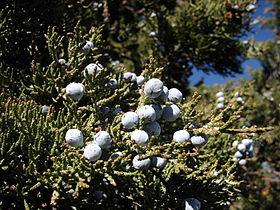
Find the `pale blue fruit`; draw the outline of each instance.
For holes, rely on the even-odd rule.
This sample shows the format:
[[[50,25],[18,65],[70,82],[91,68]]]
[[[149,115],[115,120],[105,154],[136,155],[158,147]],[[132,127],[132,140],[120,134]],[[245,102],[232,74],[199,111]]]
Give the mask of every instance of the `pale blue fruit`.
[[[121,154],[122,156],[122,152],[116,152],[114,153],[110,156],[111,161],[112,160],[113,160],[117,159]]]
[[[156,120],[156,113],[153,107],[149,105],[145,105],[141,107],[137,110],[137,113],[140,119],[143,119],[145,123],[148,123]]]
[[[88,144],[84,149],[84,153],[82,154],[86,157],[85,158],[91,161],[95,161],[99,159],[101,156],[102,155],[102,151],[100,147],[96,144],[94,143],[90,143],[92,144]]]
[[[154,109],[156,113],[156,119],[154,120],[159,120],[161,118],[162,114],[162,112],[163,112],[161,107],[159,105],[155,104],[154,104],[149,105],[153,108],[154,108]]]
[[[145,77],[141,75],[139,76],[137,76],[136,81],[137,85],[139,85],[139,86],[144,84],[145,81]]]
[[[168,100],[171,102],[176,103],[180,103],[182,99],[183,95],[180,90],[179,90],[176,88],[171,88],[170,90],[169,88],[168,96]]]
[[[160,96],[162,94],[163,90],[163,85],[162,81],[156,78],[154,78],[150,79],[145,85],[144,88],[144,92],[148,97],[152,98],[156,98]]]
[[[200,210],[201,208],[201,202],[195,198],[188,198],[184,200],[185,208],[185,210]]]
[[[43,105],[41,111],[43,114],[47,114],[49,110],[50,107],[45,105]]]
[[[148,134],[149,136],[153,136],[157,137],[159,136],[161,132],[161,128],[159,123],[155,121],[150,123],[149,123],[145,125],[145,130]]]
[[[89,64],[85,67],[84,76],[86,77],[88,73],[88,75],[91,75],[95,73],[95,74],[99,72],[105,68],[100,64],[91,63]],[[87,74],[86,73],[87,71]]]
[[[108,83],[114,88],[116,88],[118,84],[118,83],[116,79],[112,78],[113,79],[110,79]]]
[[[141,156],[143,156],[143,154],[140,154],[136,155],[133,159],[132,164],[133,162],[133,166],[135,169],[142,170],[146,170],[150,167],[151,163],[151,162],[150,158],[145,159],[141,160],[139,160],[137,159]]]
[[[94,46],[92,42],[90,41],[84,41],[86,42],[82,42],[78,44],[82,47],[81,50],[84,54],[88,54],[90,51]]]
[[[237,148],[240,152],[245,152],[246,150],[246,146],[243,144],[239,144],[238,143]]]
[[[243,155],[240,151],[236,151],[234,155],[234,157],[238,158],[242,158],[243,156]]]
[[[151,158],[151,165],[156,168],[160,168],[158,169],[164,168],[167,163],[167,159],[165,158],[154,156],[152,157]]]
[[[84,85],[80,83],[77,83],[73,82],[66,86],[66,94],[71,98],[74,100],[78,100],[82,98],[84,89]]]
[[[131,136],[131,140],[135,140],[136,142],[137,143],[143,146],[144,146],[145,144],[146,146],[149,141],[149,137],[147,133],[145,131],[141,130],[136,130],[132,132]]]
[[[184,130],[180,130],[176,131],[173,135],[173,141],[180,143],[186,142],[191,140],[188,139],[190,139],[190,135],[188,131]]]
[[[239,162],[239,165],[243,166],[247,164],[247,160],[243,159],[242,158]]]
[[[163,86],[163,90],[160,96],[158,97],[164,102],[166,102],[168,99],[169,90],[168,89],[166,86]]]
[[[128,129],[131,129],[136,127],[138,123],[139,118],[137,114],[138,113],[132,112],[126,112],[122,117],[121,121],[124,127]]]
[[[163,109],[162,118],[167,121],[174,121],[179,118],[180,114],[180,110],[178,106],[175,104],[171,105],[167,105],[163,107]]]
[[[109,133],[105,131],[99,131],[94,137],[94,139],[93,137],[95,143],[103,149],[107,149],[110,148],[112,140],[112,139]]]
[[[65,138],[66,142],[72,146],[76,147],[83,146],[83,135],[81,131],[77,129],[69,129],[66,133]]]
[[[191,141],[194,146],[202,146],[206,144],[208,140],[208,137],[207,136],[202,134],[202,135],[197,136],[193,136],[191,137]]]

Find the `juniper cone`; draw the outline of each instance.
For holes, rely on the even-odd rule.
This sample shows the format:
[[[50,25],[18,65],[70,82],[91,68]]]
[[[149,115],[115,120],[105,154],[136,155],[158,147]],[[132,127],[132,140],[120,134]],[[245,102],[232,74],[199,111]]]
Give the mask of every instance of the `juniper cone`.
[[[234,157],[238,158],[242,158],[243,156],[243,155],[240,151],[236,151],[234,155]]]
[[[218,97],[217,100],[218,103],[220,103],[224,102],[224,97]]]
[[[124,79],[126,79],[128,81],[132,82],[136,82],[137,78],[136,74],[131,72],[125,72],[124,75]]]
[[[116,159],[121,155],[123,154],[120,152],[117,152],[113,153],[110,157],[110,159],[115,160]]]
[[[218,109],[220,109],[224,108],[224,104],[222,103],[218,103],[217,106]]]
[[[237,148],[240,152],[245,152],[246,150],[246,146],[243,144],[239,144],[238,143]]]
[[[191,143],[196,146],[202,146],[206,144],[208,140],[208,137],[205,135],[201,135],[197,136],[192,136],[191,139]]]
[[[145,81],[145,77],[140,75],[141,76],[137,76],[136,81],[138,85],[143,85]]]
[[[239,143],[238,140],[235,140],[232,144],[232,146],[236,148]]]
[[[149,140],[149,136],[148,135],[145,131],[141,130],[137,130],[133,131],[131,135],[131,139],[137,141],[135,142],[143,146],[147,144]]]
[[[159,123],[155,121],[150,123],[149,123],[144,126],[145,130],[148,134],[149,136],[153,136],[157,137],[159,136],[161,132],[161,128]]]
[[[83,135],[81,131],[77,129],[69,129],[66,133],[65,138],[66,142],[75,147],[83,146],[84,142],[83,144]]]
[[[93,47],[93,43],[90,41],[84,41],[86,42],[81,42],[80,45],[82,48],[82,52],[86,54],[88,54]]]
[[[243,139],[242,142],[242,144],[246,146],[246,148],[250,147],[253,143],[253,140],[251,139]]]
[[[139,118],[137,114],[138,113],[132,112],[128,112],[126,113],[125,113],[122,117],[121,121],[124,127],[128,129],[131,129],[136,127],[138,123]]]
[[[88,64],[85,68],[84,76],[86,77],[86,71],[88,75],[92,75],[93,73],[97,73],[101,71],[101,70],[105,68],[100,64],[90,63],[92,64]]]
[[[150,80],[146,82],[144,89],[145,94],[149,97],[152,98],[156,98],[160,96],[162,94],[163,90],[163,85],[162,81],[156,78],[154,78],[150,79]]]
[[[176,88],[171,88],[170,90],[169,88],[168,95],[168,100],[174,103],[180,103],[182,99],[183,95],[180,90],[179,90]]]
[[[200,210],[201,208],[201,202],[198,200],[194,198],[189,198],[185,199],[185,210]]]
[[[247,161],[248,160],[242,159],[239,161],[239,165],[244,166],[246,165]]]
[[[77,83],[73,82],[75,83],[70,83],[70,84],[66,86],[66,94],[71,98],[74,100],[78,100],[82,98],[84,89],[84,85],[80,83]]]
[[[190,137],[190,135],[188,131],[184,130],[178,130],[180,131],[176,131],[173,135],[173,140],[176,142],[181,143],[189,141]]]
[[[90,143],[92,144],[88,144],[84,149],[84,154],[83,152],[84,157],[90,161],[95,161],[99,159],[100,159],[101,155],[102,155],[102,151],[100,147],[96,144],[94,143]]]
[[[165,86],[163,86],[163,90],[160,96],[159,97],[162,101],[166,102],[168,99],[169,91],[167,87]]]
[[[110,79],[109,82],[109,84],[113,86],[115,89],[117,87],[118,83],[116,79]]]
[[[167,105],[163,107],[163,109],[162,118],[167,121],[172,121],[170,122],[174,121],[179,118],[181,112],[180,111],[180,110],[177,105],[173,104],[174,105]]]
[[[217,92],[216,95],[217,98],[225,96],[224,95],[224,93],[222,92]]]
[[[156,120],[156,112],[154,108],[152,106],[148,105],[143,105],[145,106],[141,106],[137,111],[137,113],[140,119],[143,119],[145,123],[147,123],[152,122]]]
[[[154,156],[152,157],[151,158],[151,164],[152,166],[160,169],[165,167],[167,163],[167,159],[165,158]]]
[[[146,170],[150,167],[151,163],[151,161],[148,157],[148,159],[138,160],[143,154],[140,154],[136,155],[133,159],[132,164],[133,162],[133,166],[135,169],[142,170]]]
[[[162,114],[162,109],[159,105],[155,104],[151,104],[150,106],[155,110],[156,114],[156,120],[159,120],[161,118]]]
[[[105,131],[99,131],[94,137],[94,139],[93,137],[95,143],[103,149],[107,149],[110,148],[112,140],[112,139],[109,133]]]

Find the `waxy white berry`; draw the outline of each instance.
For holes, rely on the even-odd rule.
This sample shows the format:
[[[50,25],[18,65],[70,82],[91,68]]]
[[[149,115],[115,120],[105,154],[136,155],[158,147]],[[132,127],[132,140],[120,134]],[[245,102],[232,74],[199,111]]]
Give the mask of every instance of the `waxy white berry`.
[[[121,155],[123,154],[120,152],[117,152],[113,153],[110,157],[111,160],[114,160],[116,159]]]
[[[107,149],[110,148],[112,140],[112,139],[109,133],[105,131],[99,131],[94,137],[94,142],[103,149]]]
[[[136,127],[138,123],[139,118],[137,114],[138,113],[132,112],[126,112],[122,117],[121,121],[122,123],[125,128],[130,129]]]
[[[156,78],[152,78],[154,79],[151,79],[145,84],[144,88],[144,92],[148,97],[152,98],[156,98],[160,96],[162,94],[163,90],[163,85],[162,81]]]
[[[149,105],[153,108],[154,108],[154,109],[156,113],[156,120],[159,120],[161,118],[162,114],[162,112],[163,112],[161,107],[159,106],[160,105],[154,104]]]
[[[224,108],[224,104],[222,103],[218,103],[217,106],[218,109],[220,109]]]
[[[88,54],[89,52],[93,47],[93,43],[90,41],[84,41],[86,42],[82,42],[79,44],[82,48],[82,52],[85,54]]]
[[[152,157],[151,158],[151,165],[156,168],[160,168],[158,169],[164,168],[167,163],[167,159],[165,158],[154,156]]]
[[[243,139],[242,142],[242,144],[246,146],[246,148],[248,148],[253,144],[253,140],[251,139]]]
[[[91,161],[93,161],[97,160],[101,157],[102,153],[102,151],[100,147],[96,144],[94,143],[90,143],[92,144],[88,144],[84,149],[84,153],[82,154],[86,157],[85,158]]]
[[[238,140],[235,140],[232,144],[232,146],[236,148],[239,143]]]
[[[77,147],[82,146],[83,146],[83,135],[81,131],[77,129],[69,129],[66,133],[65,138],[66,142],[73,146]]]
[[[148,134],[149,136],[153,136],[157,137],[159,136],[161,132],[161,128],[159,123],[155,121],[150,123],[149,123],[145,125],[145,130]]]
[[[245,152],[246,150],[246,146],[243,144],[238,144],[237,149],[241,152]]]
[[[190,135],[188,131],[184,130],[180,130],[176,131],[173,135],[173,141],[180,143],[186,142],[189,141],[190,137]]]
[[[137,113],[140,119],[143,119],[145,123],[148,123],[156,120],[156,113],[153,107],[149,105],[145,105],[141,107],[137,110]]]
[[[194,198],[188,198],[184,200],[185,206],[185,210],[200,210],[201,208],[201,202],[198,200]]]
[[[237,102],[242,104],[245,103],[245,102],[242,97],[237,97],[236,100]]]
[[[151,162],[150,158],[145,159],[141,160],[139,160],[137,159],[141,156],[143,156],[143,154],[140,154],[136,155],[133,159],[132,164],[133,162],[133,167],[139,170],[144,170],[148,169],[151,164]]]
[[[43,105],[41,109],[41,111],[43,114],[47,114],[49,110],[50,107],[45,105]]]
[[[218,103],[220,103],[224,102],[224,97],[218,97],[217,100]]]
[[[88,64],[85,68],[84,74],[85,78],[87,75],[88,73],[88,75],[92,75],[92,74],[100,72],[103,68],[104,70],[104,67],[100,64],[90,63],[92,64]],[[86,73],[87,71],[87,74]]]
[[[174,121],[179,118],[180,114],[180,110],[178,106],[175,104],[171,104],[173,105],[168,105],[163,107],[163,109],[162,118],[167,121]]]
[[[71,98],[74,100],[78,100],[82,98],[84,89],[84,85],[80,83],[77,83],[73,82],[66,86],[66,94]]]
[[[206,144],[208,140],[208,137],[205,135],[202,135],[198,136],[192,136],[191,139],[192,144],[196,146],[201,146]]]
[[[168,100],[171,102],[176,103],[180,103],[182,99],[183,95],[180,90],[179,90],[176,88],[171,88],[170,90],[169,88],[168,96]]]
[[[147,133],[145,131],[141,130],[136,130],[132,132],[131,136],[131,140],[135,140],[136,142],[137,143],[143,146],[144,146],[145,144],[146,146],[149,141],[149,137]]]
[[[247,161],[248,160],[242,159],[239,161],[239,165],[243,166],[246,165]]]
[[[163,90],[160,96],[158,97],[164,102],[166,102],[168,99],[169,91],[167,87],[165,86],[163,86]]]
[[[224,95],[224,93],[223,92],[220,92],[216,93],[216,95],[217,99],[219,97],[223,97]]]
[[[66,64],[66,60],[62,58],[60,59],[58,59],[58,63],[61,65],[65,65]]]
[[[136,74],[131,72],[125,72],[123,75],[124,79],[131,82],[136,82],[137,78]]]
[[[234,155],[235,158],[242,158],[243,156],[243,155],[240,151],[236,151]]]
[[[137,85],[139,85],[139,86],[143,84],[144,84],[145,80],[145,77],[141,75],[139,76],[137,76],[136,81]]]
[[[116,88],[118,84],[117,80],[113,78],[114,79],[110,79],[108,83],[113,87]]]

